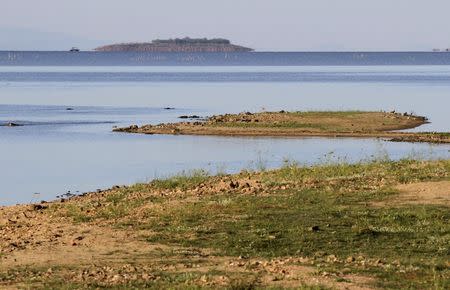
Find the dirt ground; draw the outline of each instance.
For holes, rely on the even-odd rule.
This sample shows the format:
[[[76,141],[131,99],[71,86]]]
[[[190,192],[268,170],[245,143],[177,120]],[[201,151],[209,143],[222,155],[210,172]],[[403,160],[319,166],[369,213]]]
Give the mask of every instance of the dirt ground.
[[[103,287],[109,287],[137,282],[142,283],[161,280],[165,275],[184,276],[188,273],[206,273],[202,275],[193,277],[191,283],[198,286],[217,287],[228,287],[236,280],[258,277],[258,285],[265,287],[297,287],[301,285],[318,285],[340,289],[374,289],[370,284],[375,278],[348,273],[345,266],[338,275],[324,272],[318,273],[311,257],[287,257],[272,259],[251,259],[244,257],[231,257],[216,255],[213,250],[201,248],[188,248],[146,241],[146,237],[152,234],[146,230],[121,224],[115,219],[101,219],[83,222],[65,214],[70,208],[80,209],[88,204],[101,206],[107,200],[112,200],[119,189],[111,189],[98,193],[93,193],[71,199],[40,204],[0,207],[0,288],[9,289],[34,287],[57,281],[79,285],[99,285]],[[211,180],[185,192],[175,189],[155,189],[145,193],[138,190],[128,196],[131,201],[140,199],[145,194],[157,197],[167,198],[168,202],[180,203],[175,197],[186,195],[184,202],[188,199],[195,200],[203,196],[226,190],[251,195],[268,193],[268,189],[259,181],[260,175],[255,173],[249,177],[237,179],[233,176],[211,178]],[[450,180],[435,182],[422,182],[397,185],[398,194],[391,197],[388,203],[380,201],[373,206],[400,206],[408,204],[432,204],[450,206]],[[133,211],[133,219],[139,219],[144,206]],[[332,254],[326,260],[338,260]],[[355,263],[353,258],[349,263]],[[58,287],[63,284],[54,284]]]
[[[373,278],[349,274],[342,274],[339,278],[347,282],[336,283],[336,277],[331,275],[317,275],[315,269],[308,258],[284,258],[271,260],[216,256],[208,251],[196,249],[176,247],[149,243],[139,237],[144,233],[131,229],[119,229],[101,222],[74,224],[70,219],[57,217],[46,214],[29,206],[17,206],[6,208],[1,208],[0,213],[2,219],[0,231],[2,235],[1,244],[2,251],[0,269],[0,273],[10,277],[0,280],[0,289],[20,289],[37,280],[61,279],[68,283],[93,283],[109,287],[126,284],[133,281],[149,281],[160,278],[155,274],[162,271],[167,273],[182,274],[194,271],[208,273],[212,270],[233,273],[238,276],[253,273],[259,277],[259,282],[266,286],[287,287],[297,287],[301,285],[317,285],[331,287],[337,289],[371,289],[366,286]],[[230,277],[222,275],[210,279],[205,276],[194,282],[197,286],[218,287],[230,286]]]

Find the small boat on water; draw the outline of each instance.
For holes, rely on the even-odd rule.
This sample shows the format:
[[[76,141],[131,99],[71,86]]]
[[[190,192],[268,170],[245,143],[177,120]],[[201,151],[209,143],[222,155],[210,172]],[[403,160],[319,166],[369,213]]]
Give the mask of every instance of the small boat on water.
[[[76,47],[72,47],[70,50],[70,52],[79,52],[80,50],[80,49]]]

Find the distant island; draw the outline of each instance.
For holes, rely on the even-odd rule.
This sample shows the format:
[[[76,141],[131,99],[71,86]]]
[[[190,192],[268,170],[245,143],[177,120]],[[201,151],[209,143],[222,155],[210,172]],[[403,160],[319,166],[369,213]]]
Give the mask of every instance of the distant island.
[[[191,38],[187,37],[185,38],[180,38],[164,40],[158,39],[151,42],[143,43],[124,43],[107,45],[95,48],[95,51],[108,52],[139,51],[137,52],[250,52],[254,49],[232,44],[229,40],[220,38],[209,39],[205,38]]]

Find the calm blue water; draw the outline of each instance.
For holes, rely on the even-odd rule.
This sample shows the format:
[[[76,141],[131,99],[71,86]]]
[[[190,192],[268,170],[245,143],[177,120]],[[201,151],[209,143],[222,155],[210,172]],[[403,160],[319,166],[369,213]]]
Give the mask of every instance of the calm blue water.
[[[177,66],[292,66],[315,65],[342,65],[346,66],[351,65],[450,65],[450,53],[444,52],[343,52],[338,53],[330,52],[261,52],[239,53],[156,53],[134,52],[82,52],[78,53],[64,52],[36,52],[0,51],[0,65],[31,66],[74,66]]]
[[[278,53],[244,54],[184,54],[100,53],[0,52],[0,204],[9,204],[51,199],[69,190],[74,193],[109,187],[116,184],[129,184],[171,175],[184,170],[203,168],[213,173],[218,171],[235,172],[245,168],[276,167],[281,165],[286,158],[308,164],[340,159],[354,161],[387,155],[395,159],[413,155],[428,158],[450,158],[450,145],[393,143],[375,139],[288,138],[231,138],[188,136],[152,136],[111,133],[113,126],[177,121],[178,115],[195,114],[205,116],[218,113],[269,110],[396,110],[402,112],[413,112],[429,117],[431,123],[415,130],[450,131],[450,121],[450,54],[444,53],[365,53],[357,57],[359,53]],[[1,126],[10,122],[25,125],[20,127]],[[175,110],[164,110],[172,106]]]

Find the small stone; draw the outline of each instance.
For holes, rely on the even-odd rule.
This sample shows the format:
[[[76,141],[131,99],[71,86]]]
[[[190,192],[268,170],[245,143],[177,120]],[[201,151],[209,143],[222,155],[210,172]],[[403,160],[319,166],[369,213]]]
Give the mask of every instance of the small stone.
[[[355,258],[353,256],[349,256],[348,258],[347,256],[346,262],[350,263],[355,261]]]
[[[309,230],[313,232],[316,232],[320,230],[320,227],[316,225],[309,228]]]
[[[379,265],[383,263],[382,262],[380,259],[376,259],[374,262],[375,265]]]
[[[343,274],[348,274],[352,272],[353,271],[349,268],[343,268],[342,271]]]
[[[10,122],[5,125],[8,127],[13,127],[24,126],[16,123]]]
[[[338,260],[336,256],[333,254],[332,254],[328,256],[327,259],[328,262],[336,262]]]
[[[36,211],[43,210],[47,209],[49,207],[41,204],[34,204],[33,206],[32,204],[32,209]]]
[[[229,188],[235,189],[239,187],[239,182],[236,181],[236,182],[231,181],[229,185],[231,187]]]
[[[322,251],[319,251],[315,252],[314,256],[317,257],[322,257],[326,255],[326,252]]]

